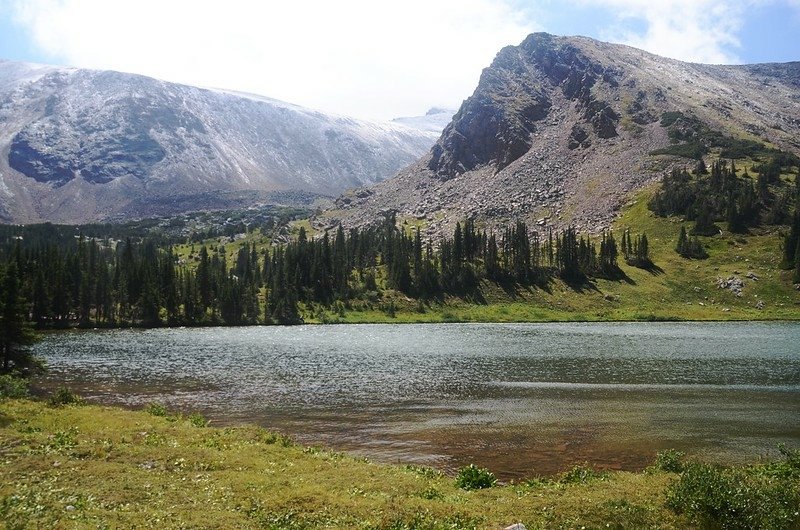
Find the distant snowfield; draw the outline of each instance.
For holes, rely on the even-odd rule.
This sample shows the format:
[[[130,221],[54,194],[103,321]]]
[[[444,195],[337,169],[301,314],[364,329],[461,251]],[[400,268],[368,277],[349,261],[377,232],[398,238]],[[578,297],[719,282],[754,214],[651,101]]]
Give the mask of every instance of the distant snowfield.
[[[395,118],[392,122],[423,131],[437,133],[441,133],[450,122],[455,114],[457,110],[437,108],[433,107],[424,116],[412,117],[405,117]]]

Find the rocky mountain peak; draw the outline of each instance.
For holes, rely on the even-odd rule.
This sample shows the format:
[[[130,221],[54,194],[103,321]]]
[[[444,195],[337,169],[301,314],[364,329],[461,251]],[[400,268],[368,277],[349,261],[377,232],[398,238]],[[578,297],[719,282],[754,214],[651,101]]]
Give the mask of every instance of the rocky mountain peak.
[[[721,66],[686,63],[661,57],[628,46],[605,43],[583,37],[562,37],[535,32],[518,45],[503,48],[482,74],[474,93],[464,102],[429,153],[393,179],[341,199],[335,219],[321,219],[319,223],[365,224],[387,210],[396,211],[398,219],[409,218],[432,234],[452,229],[456,221],[469,217],[489,226],[499,226],[519,218],[543,228],[571,225],[594,232],[609,226],[619,208],[644,186],[658,179],[672,167],[694,164],[696,156],[720,156],[722,145],[749,142],[800,153],[800,64]],[[686,117],[676,124],[663,119],[677,113]],[[692,130],[678,131],[684,121]]]
[[[503,169],[526,153],[531,147],[538,122],[546,119],[553,104],[550,92],[557,87],[565,99],[578,104],[586,124],[591,127],[600,138],[612,138],[618,135],[616,129],[620,116],[609,103],[597,98],[591,91],[599,79],[613,87],[618,86],[613,68],[607,69],[584,53],[574,40],[556,37],[545,33],[535,33],[526,38],[520,46],[509,46],[500,51],[491,65],[483,71],[476,91],[463,105],[432,150],[428,168],[444,178],[451,178],[459,174],[485,166],[491,166],[495,172]],[[584,128],[576,124],[575,133],[576,144],[581,145],[586,139]]]

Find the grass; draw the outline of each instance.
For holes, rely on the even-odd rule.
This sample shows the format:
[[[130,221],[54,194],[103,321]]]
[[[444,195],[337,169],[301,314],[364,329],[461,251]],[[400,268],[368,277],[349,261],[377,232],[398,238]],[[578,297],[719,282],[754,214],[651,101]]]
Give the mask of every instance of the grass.
[[[720,235],[699,238],[711,256],[705,260],[690,260],[680,257],[674,249],[681,226],[691,229],[692,223],[676,218],[659,218],[647,209],[647,201],[655,189],[655,185],[634,197],[613,227],[618,235],[628,227],[633,235],[647,233],[652,258],[657,268],[650,271],[630,266],[620,259],[620,266],[625,275],[623,280],[597,280],[578,289],[555,279],[547,288],[516,288],[510,291],[492,282],[483,282],[479,302],[452,297],[440,302],[425,304],[423,313],[417,301],[391,291],[384,291],[380,303],[366,304],[354,303],[341,315],[327,321],[351,323],[592,321],[665,321],[800,320],[800,294],[791,283],[791,272],[779,269],[782,239],[779,230],[756,230],[745,236],[726,232],[726,223],[717,223],[724,231]],[[728,290],[718,288],[717,279],[736,275],[744,280],[745,287],[741,298]],[[390,301],[394,302],[394,317],[382,310]],[[759,278],[755,281],[745,276],[750,272]]]
[[[164,528],[197,527],[251,528],[500,528],[521,521],[529,528],[586,527],[684,528],[686,521],[666,507],[666,494],[676,475],[665,473],[610,473],[597,480],[586,470],[566,472],[566,480],[539,480],[469,491],[459,488],[454,478],[426,468],[380,465],[338,453],[296,445],[285,438],[255,427],[215,428],[195,425],[187,418],[87,405],[50,407],[43,403],[25,400],[7,400],[0,403],[0,518],[8,528]]]
[[[497,484],[490,471],[474,466],[464,467],[456,478],[426,467],[384,465],[314,447],[301,447],[285,437],[254,426],[215,428],[192,418],[164,413],[159,406],[136,412],[92,405],[50,406],[38,400],[0,399],[0,521],[8,528],[281,528],[439,529],[502,528],[521,521],[528,528],[745,528],[749,527],[794,528],[800,521],[800,451],[781,448],[786,460],[733,468],[683,461],[683,454],[673,451],[659,454],[653,466],[640,473],[598,471],[580,465],[554,477],[534,477],[519,483]]]

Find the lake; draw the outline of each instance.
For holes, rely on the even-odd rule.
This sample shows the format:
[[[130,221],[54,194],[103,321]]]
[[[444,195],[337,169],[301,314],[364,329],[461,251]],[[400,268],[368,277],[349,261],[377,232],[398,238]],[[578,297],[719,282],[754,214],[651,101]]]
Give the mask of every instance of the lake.
[[[46,391],[64,384],[94,402],[139,407],[155,401],[182,412],[200,411],[218,425],[253,423],[291,435],[301,443],[343,450],[379,461],[421,464],[452,470],[473,461],[507,479],[560,472],[575,463],[587,462],[602,468],[635,470],[650,464],[657,450],[676,448],[710,461],[739,462],[777,455],[777,444],[800,445],[800,325],[791,323],[550,323],[546,324],[471,324],[355,325],[50,332],[36,348],[50,369],[35,385]]]

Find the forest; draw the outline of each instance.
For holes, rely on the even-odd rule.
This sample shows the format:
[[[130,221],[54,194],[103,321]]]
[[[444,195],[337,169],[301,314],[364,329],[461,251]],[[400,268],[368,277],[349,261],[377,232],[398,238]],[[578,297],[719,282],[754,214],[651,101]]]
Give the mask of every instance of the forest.
[[[117,240],[79,235],[67,238],[53,233],[57,228],[29,230],[23,235],[9,236],[0,249],[5,277],[12,278],[27,306],[30,319],[39,328],[186,325],[244,325],[262,323],[290,324],[301,322],[297,303],[330,307],[357,299],[376,299],[382,286],[426,302],[440,300],[446,295],[469,296],[477,290],[483,279],[509,284],[542,286],[555,276],[577,283],[596,277],[616,278],[622,275],[617,261],[619,256],[646,267],[648,263],[646,237],[623,232],[620,249],[612,232],[604,233],[597,242],[570,229],[541,235],[520,221],[499,235],[478,230],[472,220],[457,223],[453,234],[435,244],[429,240],[423,242],[419,229],[412,232],[401,230],[392,214],[373,227],[346,231],[342,228],[310,239],[302,226],[295,240],[285,244],[259,248],[248,243],[240,245],[230,264],[223,245],[193,245],[188,260],[179,258],[172,247],[146,238]]]

